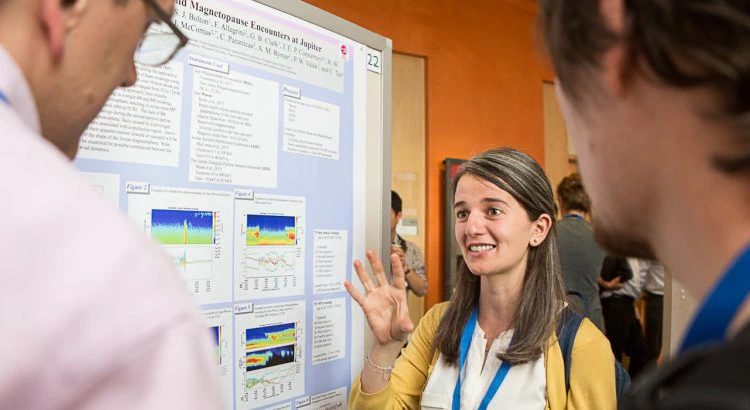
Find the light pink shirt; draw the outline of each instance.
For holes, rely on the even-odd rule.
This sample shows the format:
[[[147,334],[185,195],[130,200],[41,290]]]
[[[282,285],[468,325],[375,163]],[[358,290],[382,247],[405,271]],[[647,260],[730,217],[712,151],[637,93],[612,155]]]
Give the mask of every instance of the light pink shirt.
[[[0,102],[0,409],[202,409],[221,409],[218,376],[207,329],[170,261],[114,207],[96,196],[70,163],[57,149],[41,137],[38,115],[30,90],[19,68],[0,45],[0,90],[10,99],[10,105]]]

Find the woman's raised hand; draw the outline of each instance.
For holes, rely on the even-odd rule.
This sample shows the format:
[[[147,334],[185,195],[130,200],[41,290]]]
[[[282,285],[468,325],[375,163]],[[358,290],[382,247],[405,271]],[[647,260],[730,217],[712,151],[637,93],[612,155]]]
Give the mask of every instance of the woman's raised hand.
[[[393,275],[393,285],[389,284],[385,274],[384,268],[377,255],[372,251],[367,251],[367,257],[378,284],[374,286],[364,267],[359,260],[355,260],[354,266],[358,276],[364,286],[365,294],[361,294],[349,281],[345,282],[345,287],[354,300],[360,305],[378,343],[384,345],[395,341],[403,343],[414,327],[409,315],[406,295],[404,270],[397,255],[391,255],[391,263]]]

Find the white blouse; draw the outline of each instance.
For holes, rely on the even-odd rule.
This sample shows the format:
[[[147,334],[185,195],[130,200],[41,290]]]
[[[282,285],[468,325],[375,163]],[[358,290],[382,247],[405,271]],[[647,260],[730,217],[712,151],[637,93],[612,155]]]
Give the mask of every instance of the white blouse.
[[[496,355],[506,351],[513,335],[513,330],[506,331],[493,341],[483,370],[486,341],[484,332],[477,323],[472,339],[466,361],[461,386],[461,410],[474,410],[478,408],[502,362]],[[505,380],[488,406],[488,410],[512,409],[517,410],[544,410],[546,406],[546,375],[543,356],[534,361],[512,366]],[[458,376],[458,367],[446,364],[441,354],[424,389],[420,404],[422,409],[451,409],[454,391]]]

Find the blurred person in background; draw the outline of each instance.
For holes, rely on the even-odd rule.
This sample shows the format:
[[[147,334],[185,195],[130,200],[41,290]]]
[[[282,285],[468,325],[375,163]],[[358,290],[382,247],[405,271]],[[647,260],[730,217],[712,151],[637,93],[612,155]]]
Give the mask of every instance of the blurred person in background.
[[[599,294],[599,286],[598,281],[605,254],[595,242],[591,225],[585,218],[591,209],[590,200],[586,193],[579,174],[574,173],[564,177],[557,187],[558,202],[562,217],[557,226],[557,235],[563,278],[567,292],[572,302],[578,304],[581,309],[601,331],[605,332],[605,326]]]

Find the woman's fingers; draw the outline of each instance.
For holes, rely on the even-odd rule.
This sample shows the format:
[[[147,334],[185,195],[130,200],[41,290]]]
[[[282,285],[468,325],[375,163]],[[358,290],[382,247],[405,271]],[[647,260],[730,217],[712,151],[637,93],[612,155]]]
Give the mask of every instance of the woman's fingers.
[[[383,266],[378,256],[375,252],[371,251],[367,251],[367,256],[376,278],[379,286],[388,286],[389,283],[385,275],[385,271]]]
[[[374,287],[370,278],[364,267],[359,260],[355,260],[353,264],[356,272],[359,278],[363,285],[365,292],[367,293],[373,290]]]
[[[351,296],[361,307],[364,305],[366,297],[360,293],[353,285],[351,282],[345,280],[344,285],[347,291]]]
[[[405,334],[411,333],[414,329],[414,325],[410,318],[407,316],[403,318],[402,318],[400,322],[400,327],[401,331]]]
[[[396,316],[392,319],[391,334],[393,338],[404,340],[406,336],[414,330],[414,325],[409,316],[408,309],[406,302],[405,301],[396,306]]]
[[[393,286],[398,289],[405,290],[405,275],[402,264],[398,255],[392,254],[390,258],[393,276]]]

